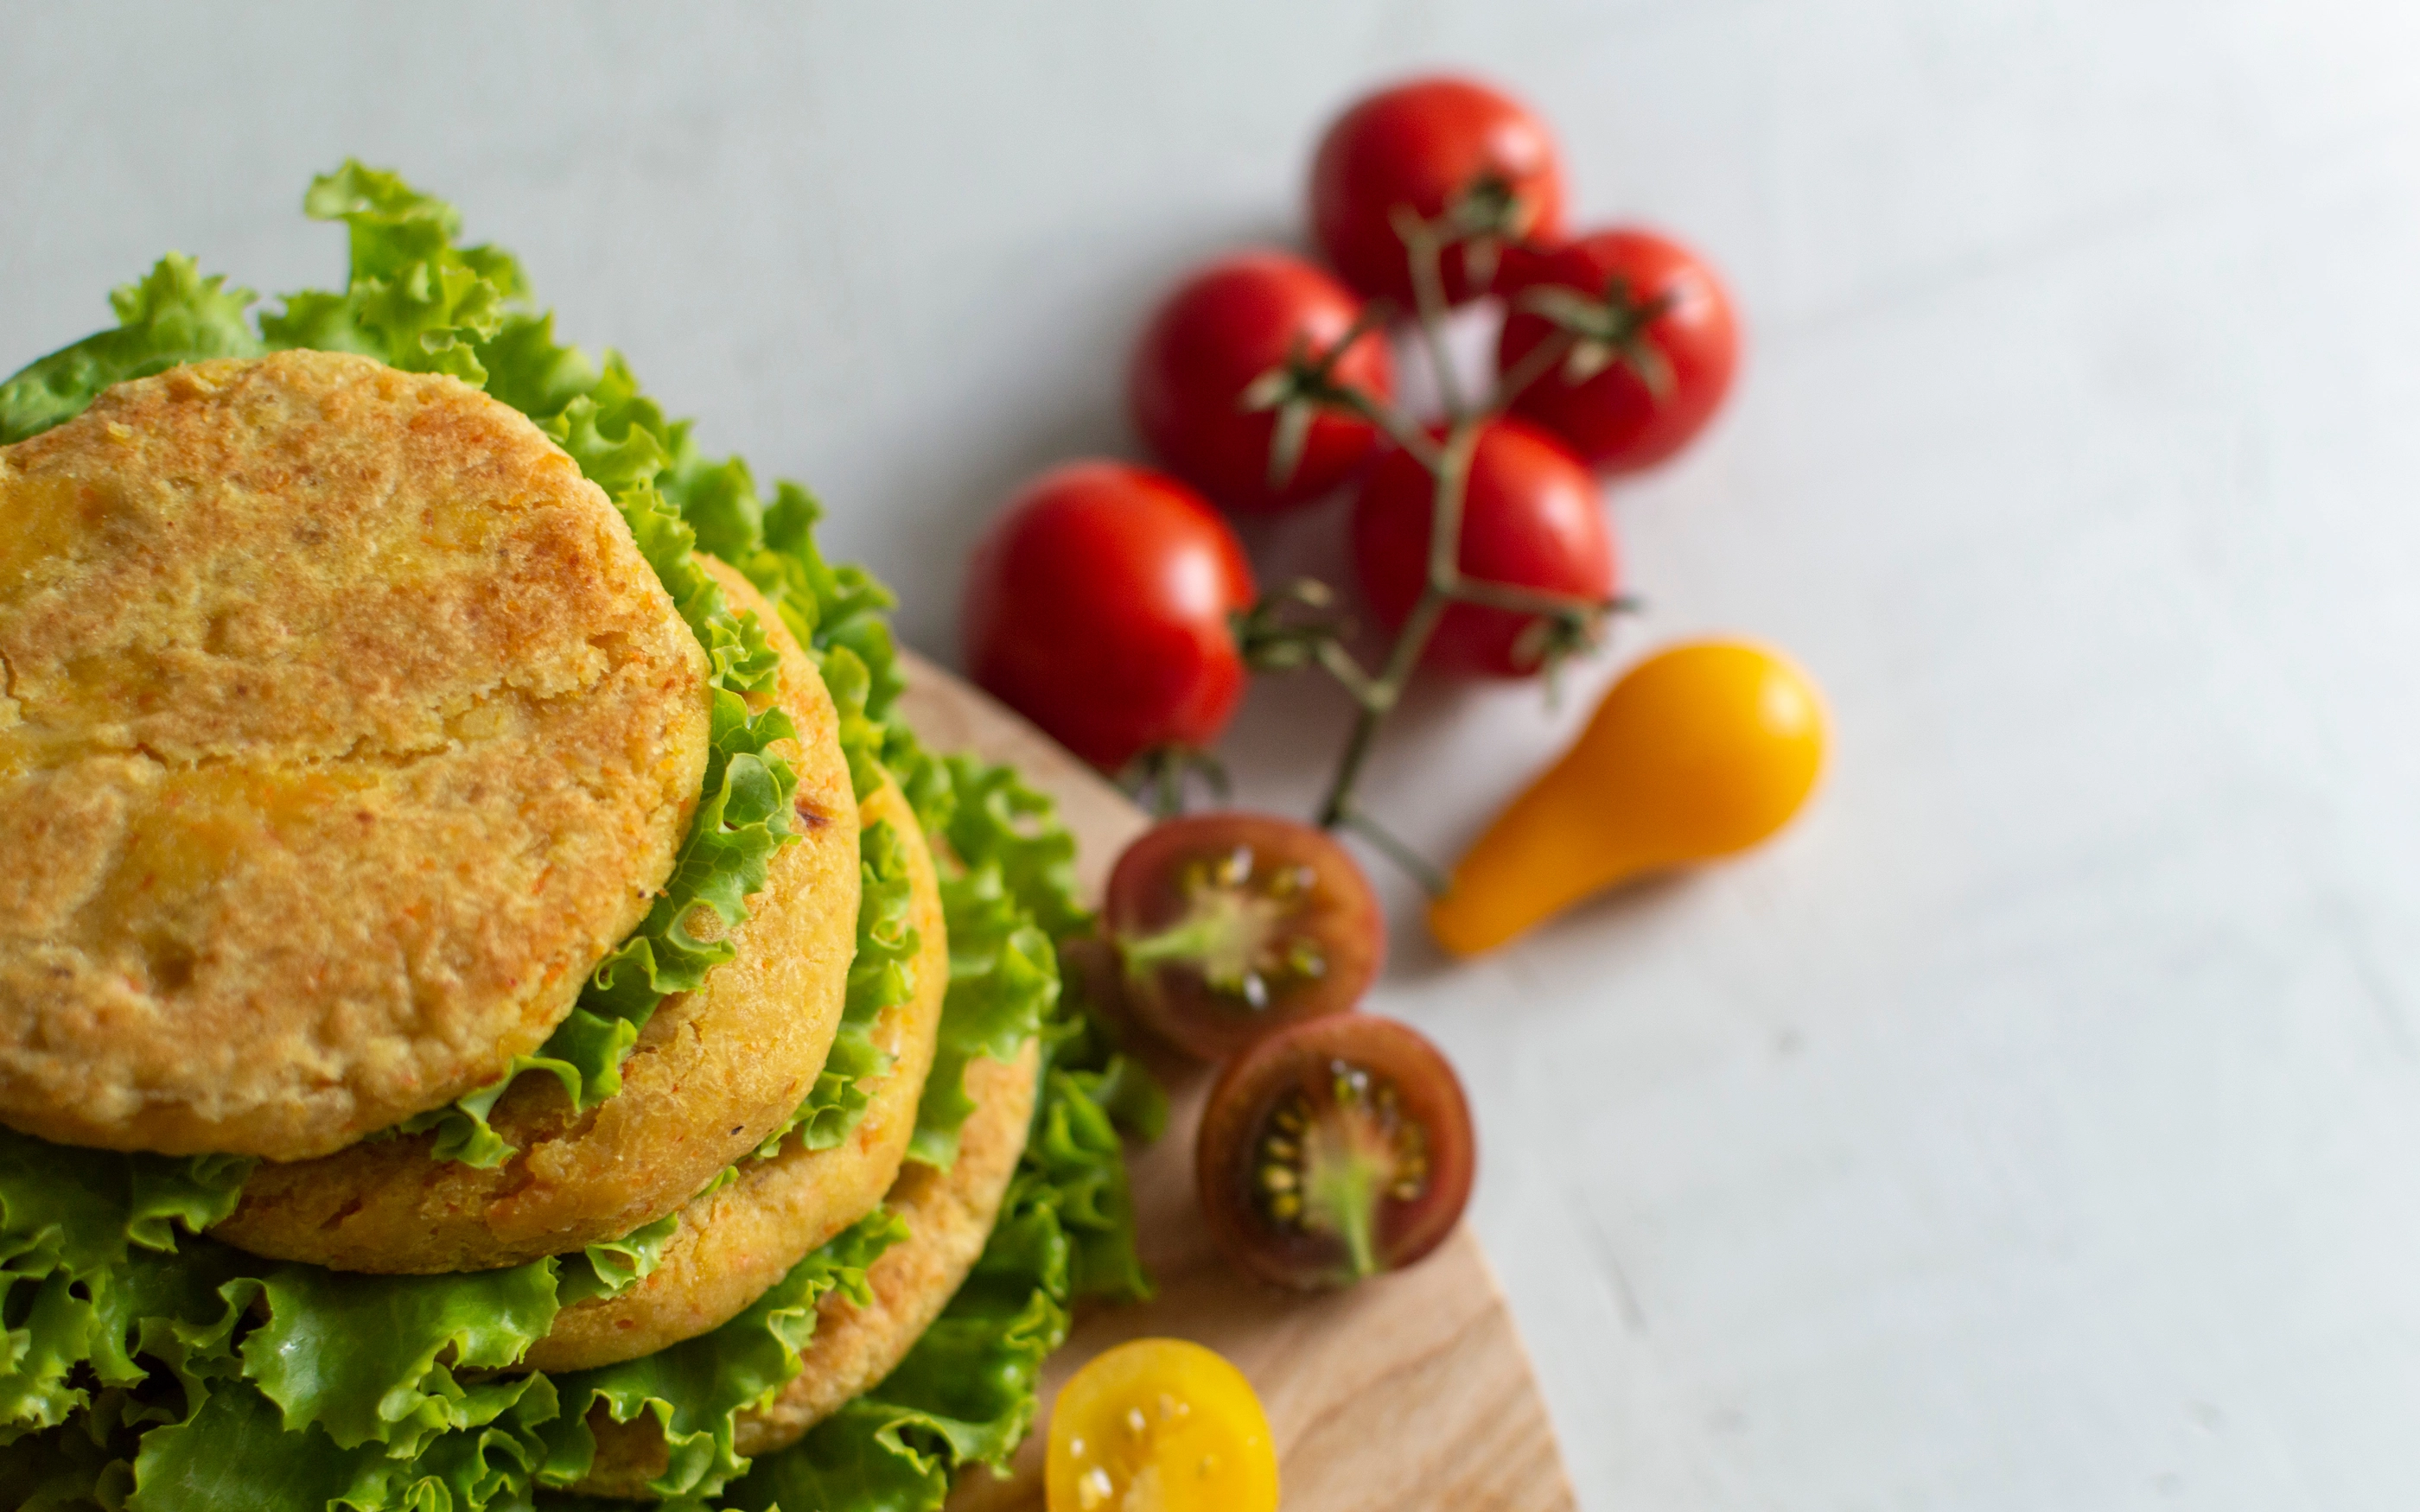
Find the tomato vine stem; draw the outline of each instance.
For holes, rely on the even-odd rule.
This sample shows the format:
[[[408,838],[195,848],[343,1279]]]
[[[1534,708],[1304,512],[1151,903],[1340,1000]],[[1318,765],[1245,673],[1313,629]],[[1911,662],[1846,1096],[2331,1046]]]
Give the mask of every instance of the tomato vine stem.
[[[1484,426],[1528,387],[1573,355],[1584,333],[1559,329],[1496,378],[1479,409],[1471,409],[1447,349],[1444,255],[1456,245],[1483,239],[1492,221],[1451,206],[1432,221],[1399,206],[1391,220],[1408,260],[1416,305],[1413,315],[1446,416],[1441,435],[1433,434],[1394,403],[1332,378],[1334,358],[1368,329],[1361,321],[1326,357],[1297,357],[1247,392],[1247,408],[1311,403],[1356,414],[1383,432],[1435,479],[1423,588],[1373,673],[1345,645],[1340,622],[1288,623],[1282,612],[1289,604],[1324,610],[1329,599],[1325,586],[1308,580],[1291,585],[1237,618],[1237,634],[1250,664],[1271,671],[1315,666],[1329,675],[1357,704],[1354,722],[1315,816],[1321,827],[1357,833],[1435,894],[1446,881],[1417,851],[1356,805],[1354,797],[1382,727],[1392,714],[1449,607],[1458,602],[1535,616],[1560,628],[1543,640],[1569,646],[1590,642],[1620,603],[1474,578],[1459,568],[1461,534],[1472,459]]]
[[[1449,357],[1444,332],[1448,309],[1443,278],[1443,255],[1460,237],[1452,230],[1457,218],[1451,208],[1435,223],[1421,218],[1407,206],[1396,205],[1389,221],[1405,247],[1417,307],[1415,316],[1448,417],[1458,424],[1473,418],[1462,396],[1460,380]]]
[[[1146,800],[1153,818],[1159,820],[1173,818],[1185,811],[1187,779],[1200,775],[1217,798],[1223,801],[1231,792],[1231,779],[1223,764],[1209,751],[1181,745],[1166,745],[1148,748],[1119,773],[1118,781],[1139,799]]]

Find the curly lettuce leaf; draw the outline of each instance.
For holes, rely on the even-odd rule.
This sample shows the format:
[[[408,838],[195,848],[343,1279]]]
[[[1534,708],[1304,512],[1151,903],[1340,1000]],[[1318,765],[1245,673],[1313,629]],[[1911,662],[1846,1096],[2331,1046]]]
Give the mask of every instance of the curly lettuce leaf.
[[[165,1365],[182,1406],[128,1405],[123,1421],[146,1427],[127,1475],[135,1512],[212,1512],[219,1508],[294,1505],[402,1510],[431,1505],[522,1507],[545,1449],[537,1427],[559,1416],[555,1382],[537,1373],[494,1375],[548,1333],[561,1303],[556,1276],[589,1273],[593,1295],[610,1295],[647,1273],[674,1225],[665,1223],[587,1253],[502,1271],[442,1276],[368,1276],[286,1264],[209,1283],[227,1270],[259,1263],[207,1240],[186,1242],[184,1254],[153,1262],[152,1295],[141,1309],[142,1353]],[[83,1473],[105,1489],[116,1473],[88,1455],[68,1454],[79,1473],[51,1468],[63,1495]],[[46,1464],[75,1447],[70,1426],[54,1433]],[[621,1263],[613,1276],[599,1274],[607,1252]],[[440,1485],[453,1500],[426,1501]]]
[[[880,821],[861,832],[861,897],[855,953],[849,970],[841,1024],[814,1087],[791,1119],[770,1133],[755,1152],[758,1158],[771,1158],[795,1133],[806,1149],[834,1149],[853,1132],[871,1102],[874,1088],[890,1071],[894,1059],[873,1043],[872,1032],[885,1011],[914,996],[916,959],[922,940],[912,922],[913,899],[904,839],[888,821]]]
[[[160,1309],[184,1325],[181,1376],[219,1374],[197,1365],[233,1335],[238,1317],[254,1321],[231,1352],[243,1379],[280,1409],[288,1429],[316,1428],[344,1450],[375,1443],[388,1458],[411,1459],[442,1437],[493,1421],[500,1383],[483,1375],[513,1365],[550,1332],[562,1306],[585,1298],[616,1296],[652,1272],[679,1220],[674,1214],[619,1240],[507,1269],[455,1274],[380,1275],[331,1272],[303,1264],[281,1264],[229,1278],[215,1288],[227,1307],[213,1324],[208,1305],[195,1305],[189,1279],[184,1302]],[[200,1253],[187,1271],[206,1273],[215,1257]]]
[[[561,1304],[623,1291],[655,1269],[676,1217],[576,1255],[469,1275],[377,1276],[264,1262],[196,1234],[232,1211],[251,1162],[217,1157],[193,1161],[54,1147],[0,1131],[0,1254],[8,1255],[6,1314],[16,1324],[0,1386],[8,1407],[6,1440],[30,1437],[102,1400],[115,1401],[118,1426],[185,1425],[200,1400],[224,1383],[240,1383],[277,1408],[285,1449],[305,1455],[316,1435],[347,1453],[371,1444],[381,1460],[411,1460],[443,1439],[484,1427],[519,1399],[520,1385],[461,1376],[508,1365],[549,1332]]]
[[[554,1378],[566,1411],[539,1429],[548,1450],[538,1479],[545,1486],[568,1487],[588,1473],[596,1451],[587,1415],[600,1402],[613,1421],[628,1423],[645,1414],[657,1423],[669,1452],[668,1469],[649,1485],[661,1497],[711,1496],[747,1467],[734,1446],[737,1412],[768,1399],[801,1369],[799,1354],[814,1330],[820,1299],[836,1289],[862,1304],[872,1300],[864,1273],[884,1251],[906,1237],[906,1224],[887,1209],[878,1209],[798,1264],[747,1309],[719,1329],[638,1359]]]
[[[573,400],[590,393],[600,379],[600,371],[581,348],[554,341],[552,313],[518,310],[505,314],[494,335],[476,349],[487,373],[486,393],[530,417],[557,416]]]
[[[268,1319],[246,1336],[240,1350],[244,1376],[281,1409],[289,1430],[316,1425],[341,1449],[379,1443],[392,1458],[411,1458],[434,1436],[491,1419],[483,1398],[488,1387],[466,1383],[460,1372],[508,1367],[549,1330],[558,1309],[555,1266],[542,1262],[504,1270],[456,1275],[364,1276],[301,1265],[279,1266],[265,1277],[230,1283],[231,1299],[267,1310]]]
[[[555,1257],[559,1266],[558,1295],[562,1307],[584,1301],[617,1296],[651,1274],[659,1266],[664,1249],[680,1226],[681,1210],[676,1210],[618,1239],[591,1243],[576,1254]],[[698,1194],[704,1196],[724,1184],[725,1179],[719,1176]]]
[[[344,222],[349,228],[349,262],[348,284],[342,292],[306,291],[287,296],[282,311],[262,316],[261,329],[271,347],[354,352],[407,371],[446,373],[477,386],[488,377],[475,347],[501,332],[509,303],[524,292],[520,270],[511,255],[488,246],[456,246],[461,219],[453,206],[415,191],[396,175],[349,160],[337,172],[315,179],[305,196],[305,212],[315,220]]]
[[[90,1396],[75,1378],[77,1365],[89,1364],[103,1385],[141,1380],[143,1372],[128,1356],[127,1312],[137,1297],[129,1259],[139,1252],[172,1252],[179,1230],[195,1234],[232,1212],[254,1161],[219,1155],[185,1159],[59,1147],[0,1128],[0,1443],[60,1422]]]
[[[1058,817],[1054,800],[1027,785],[1012,767],[961,755],[946,759],[954,798],[945,831],[953,852],[969,870],[995,869],[1037,926],[1056,941],[1088,929],[1094,917],[1083,904],[1074,871],[1075,839]]]
[[[1049,1206],[1069,1243],[1070,1285],[1074,1296],[1121,1301],[1147,1300],[1154,1288],[1134,1247],[1134,1210],[1118,1119],[1099,1098],[1103,1088],[1127,1074],[1140,1074],[1131,1061],[1114,1057],[1107,1069],[1094,1071],[1054,1066],[1047,1075],[1045,1094],[1031,1134],[1024,1174],[1047,1190]]]
[[[0,1512],[101,1512],[110,1504],[122,1504],[127,1451],[111,1443],[112,1433],[88,1411],[65,1426],[0,1446]]]
[[[726,1493],[723,1505],[752,1512],[777,1507],[843,1512],[939,1512],[956,1473],[978,1462],[1002,1470],[1038,1414],[1037,1388],[1043,1361],[1065,1340],[1072,1303],[1080,1296],[1136,1298],[1149,1291],[1135,1257],[1121,1143],[1079,1074],[1053,1069],[1047,1076],[1034,1131],[994,1229],[967,1282],[892,1373],[787,1449],[760,1458]]]
[[[553,1384],[542,1374],[497,1378],[474,1389],[465,1410],[473,1422],[437,1440],[418,1456],[399,1459],[373,1442],[343,1448],[318,1427],[288,1427],[280,1410],[247,1381],[212,1381],[201,1388],[188,1416],[145,1434],[122,1482],[131,1489],[121,1504],[132,1512],[256,1512],[267,1507],[365,1512],[526,1512],[537,1452],[536,1425],[560,1414]]]
[[[0,386],[0,444],[17,443],[76,416],[108,387],[190,363],[216,358],[257,355],[263,348],[245,314],[257,296],[248,289],[227,287],[225,275],[203,276],[192,257],[170,252],[140,282],[116,288],[110,297],[119,326],[85,338],[33,363]]]
[[[374,1445],[345,1452],[318,1428],[289,1429],[275,1405],[239,1381],[204,1390],[187,1418],[144,1434],[132,1469],[132,1512],[237,1512],[270,1507],[329,1507],[336,1504],[374,1472],[381,1457]]]
[[[995,869],[987,867],[942,881],[941,890],[953,968],[932,1066],[919,1106],[917,1126],[908,1145],[908,1158],[946,1170],[955,1158],[959,1131],[976,1104],[964,1088],[964,1069],[978,1057],[1002,1061],[1013,1058],[1027,1040],[1038,1034],[1059,996],[1057,956],[1048,936],[1032,923]]]
[[[814,528],[824,511],[812,493],[796,482],[781,481],[770,504],[758,507],[758,534],[738,550],[717,552],[741,568],[777,608],[801,641],[826,651],[841,647],[850,652],[869,673],[862,711],[872,721],[887,721],[906,682],[896,668],[897,656],[887,615],[896,601],[888,588],[859,566],[829,564],[814,538]]]
[[[925,1088],[909,1157],[944,1169],[954,1159],[958,1132],[974,1106],[963,1085],[964,1068],[976,1056],[1004,1061],[1049,1022],[1060,1003],[1061,984],[1055,940],[1089,925],[1091,915],[1078,903],[1073,872],[1074,843],[1049,798],[1024,784],[1010,768],[958,755],[938,764],[948,784],[948,818],[943,833],[955,866],[942,886],[953,972],[932,1072]]]

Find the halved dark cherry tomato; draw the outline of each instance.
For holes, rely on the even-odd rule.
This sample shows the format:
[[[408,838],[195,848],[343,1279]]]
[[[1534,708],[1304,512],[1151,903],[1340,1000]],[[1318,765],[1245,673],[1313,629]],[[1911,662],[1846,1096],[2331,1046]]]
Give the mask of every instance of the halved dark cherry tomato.
[[[1205,1059],[1222,1059],[1281,1026],[1349,1010],[1365,993],[1384,956],[1384,918],[1365,874],[1341,845],[1323,831],[1290,820],[1247,812],[1213,812],[1163,822],[1131,844],[1114,866],[1104,910],[1104,926],[1122,961],[1125,1002],[1134,1017],[1176,1046]]]
[[[1417,1031],[1393,1020],[1351,1012],[1300,1023],[1269,1036],[1226,1068],[1211,1095],[1196,1145],[1197,1179],[1207,1224],[1219,1248],[1235,1263],[1264,1280],[1306,1290],[1338,1287],[1415,1263],[1444,1242],[1465,1209],[1475,1172],[1475,1145],[1466,1101],[1457,1078],[1440,1052]]]

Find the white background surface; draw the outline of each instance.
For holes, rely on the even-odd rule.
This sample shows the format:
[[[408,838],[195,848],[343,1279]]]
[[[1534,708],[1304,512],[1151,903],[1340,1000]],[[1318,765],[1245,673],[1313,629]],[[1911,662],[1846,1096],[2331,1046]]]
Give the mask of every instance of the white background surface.
[[[1615,656],[1700,627],[1753,631],[1793,650],[1829,689],[1838,765],[1809,821],[1751,861],[1593,907],[1493,961],[1448,971],[1406,925],[1382,1001],[1449,1043],[1480,1103],[1487,1159],[1475,1211],[1536,1357],[1588,1509],[2406,1509],[2420,1502],[2420,6],[2382,0],[1647,0],[1146,6],[1058,5],[0,7],[0,369],[101,323],[104,291],[173,245],[268,292],[336,278],[341,240],[297,213],[307,177],[354,151],[452,195],[477,234],[515,248],[578,338],[613,346],[716,446],[814,484],[833,509],[829,540],[898,585],[910,639],[949,656],[962,549],[1010,486],[1050,460],[1130,447],[1117,398],[1125,347],[1155,293],[1191,260],[1234,241],[1295,236],[1299,178],[1320,123],[1361,85],[1418,65],[1476,67],[1532,99],[1560,127],[1582,223],[1639,215],[1703,245],[1730,273],[1754,336],[1744,388],[1710,440],[1674,470],[1614,495],[1633,586],[1652,601]],[[1373,806],[1449,855],[1583,713],[1608,662],[1554,716],[1529,692],[1423,696],[1380,760]],[[1258,693],[1234,743],[1249,796],[1298,807],[1332,749],[1342,706],[1311,687]]]

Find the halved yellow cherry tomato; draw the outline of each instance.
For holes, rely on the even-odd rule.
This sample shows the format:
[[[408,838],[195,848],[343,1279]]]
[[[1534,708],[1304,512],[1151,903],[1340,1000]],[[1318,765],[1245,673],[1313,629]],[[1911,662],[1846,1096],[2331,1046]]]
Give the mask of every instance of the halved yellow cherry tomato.
[[[1265,1416],[1246,1377],[1214,1350],[1178,1339],[1146,1338],[1118,1346],[1087,1364],[1062,1389],[1053,1411],[1047,1461],[1048,1512],[1275,1512],[1279,1504],[1278,1463]]]

